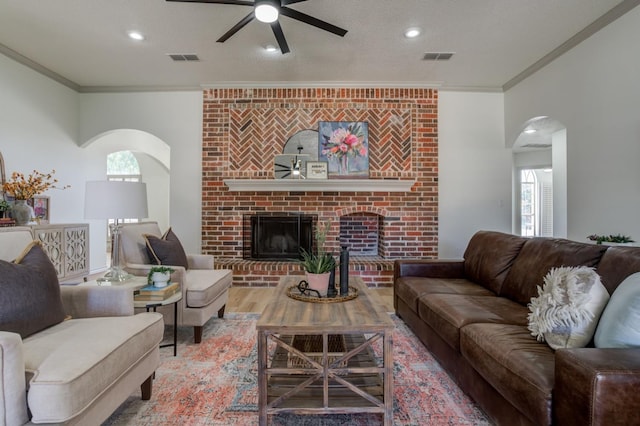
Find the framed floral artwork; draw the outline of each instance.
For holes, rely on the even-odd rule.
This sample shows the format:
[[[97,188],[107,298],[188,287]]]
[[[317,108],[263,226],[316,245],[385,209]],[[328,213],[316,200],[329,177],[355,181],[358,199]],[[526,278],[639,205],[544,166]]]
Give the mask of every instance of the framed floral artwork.
[[[48,196],[35,195],[32,199],[28,200],[28,204],[33,208],[35,217],[40,223],[49,223],[50,199]]]
[[[368,122],[354,122],[328,121],[319,123],[318,160],[328,162],[328,178],[369,178],[369,157]]]

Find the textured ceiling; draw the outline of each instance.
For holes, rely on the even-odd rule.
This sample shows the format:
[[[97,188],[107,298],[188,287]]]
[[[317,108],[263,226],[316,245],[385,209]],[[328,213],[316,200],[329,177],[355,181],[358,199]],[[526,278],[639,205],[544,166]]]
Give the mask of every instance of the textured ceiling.
[[[218,85],[342,84],[415,85],[485,90],[500,90],[520,74],[600,18],[615,15],[617,11],[637,5],[639,1],[601,0],[330,0],[310,0],[294,4],[290,7],[349,30],[344,39],[283,16],[281,25],[292,52],[286,55],[265,52],[264,45],[277,43],[268,25],[253,21],[225,43],[215,43],[220,36],[252,10],[248,6],[168,2],[157,0],[0,0],[0,51],[31,65],[40,66],[60,76],[68,85],[82,91],[124,89],[188,88]],[[455,52],[449,61],[423,61],[424,52]],[[197,54],[201,60],[197,62],[174,62],[168,57],[170,53]],[[416,39],[406,39],[402,33],[409,27],[420,27],[424,33]],[[140,30],[148,39],[135,43],[126,36],[128,30]]]

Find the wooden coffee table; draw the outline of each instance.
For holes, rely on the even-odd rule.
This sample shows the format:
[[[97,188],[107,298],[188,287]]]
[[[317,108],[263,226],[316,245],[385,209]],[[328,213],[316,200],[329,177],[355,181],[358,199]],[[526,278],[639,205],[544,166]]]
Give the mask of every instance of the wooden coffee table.
[[[267,425],[268,414],[289,413],[303,414],[350,413],[381,413],[384,417],[384,425],[391,425],[393,421],[393,368],[392,347],[394,324],[376,294],[370,292],[359,277],[350,277],[350,285],[358,290],[358,297],[352,300],[336,303],[313,303],[293,299],[287,296],[286,290],[300,281],[303,277],[289,276],[282,278],[272,298],[268,303],[256,325],[258,336],[258,379],[259,425]],[[381,362],[374,359],[372,344],[382,340],[383,356]]]

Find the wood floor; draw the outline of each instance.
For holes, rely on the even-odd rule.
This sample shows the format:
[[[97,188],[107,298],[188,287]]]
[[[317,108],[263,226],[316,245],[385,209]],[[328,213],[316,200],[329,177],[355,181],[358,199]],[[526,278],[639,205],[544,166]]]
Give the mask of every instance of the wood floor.
[[[231,287],[227,304],[225,311],[237,313],[242,312],[261,312],[273,293],[275,288],[236,287]],[[383,304],[388,312],[393,312],[393,287],[372,289],[371,291],[378,294]]]

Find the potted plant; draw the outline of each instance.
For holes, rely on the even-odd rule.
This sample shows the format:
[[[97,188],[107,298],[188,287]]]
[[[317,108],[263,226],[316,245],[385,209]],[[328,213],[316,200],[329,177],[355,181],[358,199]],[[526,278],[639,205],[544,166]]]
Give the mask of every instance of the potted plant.
[[[594,234],[587,237],[590,241],[596,241],[596,244],[608,243],[621,244],[633,243],[635,242],[631,237],[619,234],[615,235],[598,235]]]
[[[170,278],[170,274],[174,272],[173,268],[165,266],[154,266],[150,268],[147,277],[149,285],[153,283],[154,286],[159,288],[166,287]]]
[[[9,203],[5,200],[4,199],[0,199],[0,218],[4,218],[11,207]]]
[[[318,225],[316,229],[315,235],[317,246],[317,250],[315,253],[302,249],[301,250],[302,259],[300,263],[306,273],[307,281],[310,289],[318,291],[321,296],[326,296],[328,288],[331,272],[336,266],[336,261],[332,254],[324,250],[324,246],[326,239],[326,235],[330,226],[330,222],[326,222],[323,226]]]

